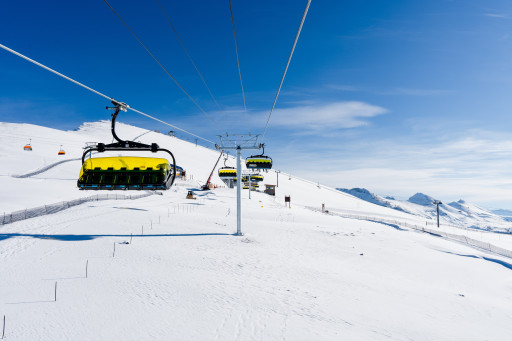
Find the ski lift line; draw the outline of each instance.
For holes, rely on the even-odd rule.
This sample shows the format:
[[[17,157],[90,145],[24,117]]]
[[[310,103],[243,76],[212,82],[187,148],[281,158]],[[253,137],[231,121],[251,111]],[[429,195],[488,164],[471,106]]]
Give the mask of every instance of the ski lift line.
[[[108,100],[117,102],[113,98],[106,95],[89,87],[54,70],[46,66],[11,49],[1,44],[0,43],[0,48],[12,53],[32,63],[61,77],[94,93]],[[209,140],[187,131],[183,129],[161,120],[147,114],[134,108],[127,106],[127,109],[131,110],[137,113],[152,119],[166,125],[171,127],[202,140],[210,143],[215,144],[215,142]]]
[[[269,123],[271,117],[281,90],[284,80],[294,52],[297,43],[306,17],[308,12],[311,1],[312,0],[308,0],[307,4],[302,17],[293,45],[284,71],[277,92],[271,109],[266,123],[264,131],[262,135],[262,139],[263,139],[266,133]]]
[[[250,130],[249,119],[247,111],[245,94],[243,84],[241,70],[238,51],[236,35],[234,18],[233,13],[231,0],[229,0],[230,13],[231,17],[233,30],[235,49],[238,69],[241,86],[244,106],[244,111],[246,116],[248,128],[249,128],[249,136],[250,134]]]
[[[182,40],[171,22],[169,17],[161,4],[159,0],[156,0],[162,12],[166,18],[173,32],[177,38],[180,44],[184,50],[187,56],[194,67],[197,73],[201,79],[203,83],[207,89],[211,97],[221,112],[223,111],[222,108],[214,96],[211,90],[207,84],[203,76],[199,70],[187,48],[185,46]]]
[[[112,98],[89,87],[64,75],[46,66],[15,51],[1,44],[0,43],[0,47],[5,50],[14,54],[40,67],[74,83],[88,90],[101,96],[110,101]]]
[[[183,129],[173,125],[161,120],[154,117],[138,110],[130,107],[128,109],[147,117],[152,119],[163,124],[171,127],[183,132],[187,134],[195,137],[202,140],[210,143],[215,144],[216,143],[212,141],[187,131]]]
[[[169,72],[164,66],[156,57],[146,46],[136,34],[113,8],[108,2],[107,0],[104,0],[105,4],[107,5],[123,24],[130,32],[139,43],[148,53],[159,65],[164,71],[175,83],[182,91],[194,104],[200,111],[212,121],[212,123],[217,124],[213,119],[197,102],[183,87]]]

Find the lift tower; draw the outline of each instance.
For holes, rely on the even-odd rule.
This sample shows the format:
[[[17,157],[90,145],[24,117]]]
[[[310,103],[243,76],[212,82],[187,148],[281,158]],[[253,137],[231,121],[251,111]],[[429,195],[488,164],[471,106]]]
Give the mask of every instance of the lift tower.
[[[220,143],[215,145],[218,150],[236,150],[237,160],[237,231],[236,235],[240,236],[242,235],[241,216],[241,190],[242,186],[241,181],[242,176],[241,163],[241,154],[242,150],[256,150],[261,149],[261,144],[258,144],[259,135],[243,135],[237,134],[233,135],[229,135],[219,135]]]

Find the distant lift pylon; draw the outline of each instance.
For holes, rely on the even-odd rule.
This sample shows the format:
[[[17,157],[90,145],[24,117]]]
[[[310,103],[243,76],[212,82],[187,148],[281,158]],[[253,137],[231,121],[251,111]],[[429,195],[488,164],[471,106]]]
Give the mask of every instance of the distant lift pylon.
[[[115,131],[115,125],[116,119],[120,111],[127,111],[128,106],[124,103],[112,100],[113,107],[107,107],[107,109],[116,110],[112,115],[111,131],[116,143],[106,144],[100,143],[85,150],[82,157],[82,166],[77,184],[80,189],[85,190],[167,190],[173,185],[176,175],[176,162],[174,156],[169,150],[161,148],[155,143],[148,145],[137,142],[120,140]],[[107,151],[121,151],[152,152],[150,153],[164,152],[168,153],[172,160],[172,164],[165,158],[130,156],[125,156],[92,158],[92,152],[102,153]],[[86,160],[87,154],[91,157]]]

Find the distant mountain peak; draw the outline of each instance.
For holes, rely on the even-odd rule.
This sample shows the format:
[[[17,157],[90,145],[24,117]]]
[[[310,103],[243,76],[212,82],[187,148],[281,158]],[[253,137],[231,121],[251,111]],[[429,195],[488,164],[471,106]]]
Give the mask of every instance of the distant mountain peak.
[[[382,206],[389,207],[389,203],[387,203],[384,199],[364,188],[356,188],[348,189],[342,188],[338,188],[336,189],[340,191],[354,196],[363,200]]]
[[[430,206],[434,203],[433,202],[435,199],[425,194],[421,193],[416,193],[408,199],[408,203],[409,202],[424,206]]]

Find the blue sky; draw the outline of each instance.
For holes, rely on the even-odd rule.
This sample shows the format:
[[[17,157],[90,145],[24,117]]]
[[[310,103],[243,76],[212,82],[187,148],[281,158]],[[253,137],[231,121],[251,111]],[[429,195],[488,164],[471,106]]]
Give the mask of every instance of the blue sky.
[[[512,138],[511,127],[512,49],[512,2],[498,0],[476,1],[325,1],[313,0],[266,137],[267,152],[273,156],[276,168],[336,187],[365,187],[380,194],[405,198],[419,191],[447,201],[463,198],[490,208],[512,208]],[[223,112],[213,102],[171,30],[156,1],[129,1],[113,0],[109,2],[178,81],[216,119],[214,124],[200,112],[142,48],[101,0],[87,2],[53,1],[29,1],[3,2],[0,9],[1,43],[119,100],[210,139],[227,130],[232,133],[246,133],[247,127],[238,77],[228,1],[176,1],[160,0],[219,103]],[[257,133],[262,131],[283,71],[306,1],[250,1],[232,0],[251,132]],[[0,53],[0,121],[26,122],[64,129],[74,129],[83,122],[109,118],[105,100],[1,50]],[[169,129],[134,113],[121,116],[121,121],[153,129]]]

